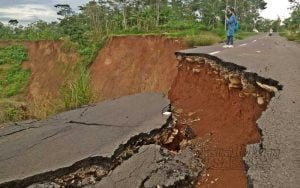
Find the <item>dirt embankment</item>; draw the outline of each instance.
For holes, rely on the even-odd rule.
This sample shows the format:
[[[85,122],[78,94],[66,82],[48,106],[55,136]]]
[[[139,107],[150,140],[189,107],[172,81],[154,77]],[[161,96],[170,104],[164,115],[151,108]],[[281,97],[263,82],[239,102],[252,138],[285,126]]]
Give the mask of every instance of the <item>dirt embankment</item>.
[[[186,46],[184,42],[177,40],[168,39],[162,36],[127,36],[125,37],[113,37],[101,51],[91,67],[91,84],[97,101],[98,100],[110,99],[126,95],[143,92],[152,91],[167,93],[177,73],[177,65],[178,63],[174,54],[175,51],[186,48]]]
[[[62,85],[68,78],[72,70],[78,61],[79,58],[77,54],[73,53],[65,53],[61,47],[62,43],[61,42],[51,41],[22,42],[18,41],[1,41],[0,46],[3,47],[14,44],[19,44],[23,45],[27,48],[28,52],[28,60],[23,63],[22,66],[31,70],[31,74],[30,81],[26,94],[25,100],[32,115],[39,117],[47,116],[47,110],[52,109],[51,105],[54,105],[54,102],[58,97],[60,93],[60,89]],[[44,114],[37,114],[39,113],[46,113]]]
[[[29,68],[32,73],[31,81],[29,86],[29,90],[28,97],[35,99],[37,96],[54,98],[59,95],[59,90],[63,83],[70,73],[70,72],[78,61],[78,56],[74,53],[65,53],[61,48],[61,43],[57,42],[48,42],[40,41],[42,42],[26,43],[25,44],[28,50],[28,54],[29,56],[28,61],[24,62],[24,67]]]

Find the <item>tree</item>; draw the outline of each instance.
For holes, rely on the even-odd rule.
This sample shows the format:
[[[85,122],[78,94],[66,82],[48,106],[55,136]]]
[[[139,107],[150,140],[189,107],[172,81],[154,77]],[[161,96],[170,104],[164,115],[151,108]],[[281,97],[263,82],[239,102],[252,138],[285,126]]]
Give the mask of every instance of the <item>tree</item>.
[[[289,1],[291,4],[291,8],[292,12],[290,17],[284,21],[284,22],[286,29],[287,29],[293,32],[300,33],[300,1],[294,0],[289,0]]]
[[[17,19],[12,19],[7,22],[12,26],[14,26],[14,27],[18,25],[18,23],[19,23]]]
[[[74,13],[74,12],[70,6],[71,5],[65,4],[57,4],[53,6],[58,9],[60,10],[56,13],[59,15],[64,17],[68,17],[73,15]]]
[[[225,10],[225,4],[221,3],[223,2],[219,0],[209,0],[211,1],[206,0],[203,0],[199,1],[199,11],[202,22],[208,27],[212,29],[216,28],[221,19],[221,16],[224,17],[223,14],[222,10]]]

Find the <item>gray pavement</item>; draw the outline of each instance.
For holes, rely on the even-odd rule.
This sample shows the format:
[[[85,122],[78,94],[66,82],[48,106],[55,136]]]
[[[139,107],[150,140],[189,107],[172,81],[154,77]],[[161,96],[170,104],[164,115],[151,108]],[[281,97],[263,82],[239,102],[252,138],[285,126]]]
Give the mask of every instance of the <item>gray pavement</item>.
[[[274,79],[280,82],[283,86],[283,90],[278,92],[269,104],[268,108],[257,122],[262,131],[263,136],[260,144],[251,145],[247,147],[247,155],[244,159],[249,168],[248,172],[249,180],[249,186],[260,187],[276,187],[280,188],[284,187],[288,188],[299,187],[300,183],[300,141],[299,137],[300,129],[300,45],[293,42],[289,42],[285,39],[278,36],[268,37],[267,34],[261,34],[245,40],[236,42],[234,49],[224,49],[221,44],[214,46],[195,48],[177,52],[177,55],[184,55],[189,56],[198,55],[218,59],[246,67],[247,71],[257,73],[261,76]]]
[[[135,95],[123,97],[119,99],[106,101],[93,106],[89,106],[60,114],[52,117],[47,120],[39,121],[14,123],[15,125],[0,127],[0,184],[9,181],[16,180],[70,166],[74,163],[89,157],[98,156],[105,158],[111,158],[120,145],[127,143],[130,138],[143,133],[149,134],[152,130],[160,129],[165,125],[169,116],[162,115],[164,110],[168,110],[169,102],[162,94],[152,93],[143,93]]]
[[[201,162],[199,158],[195,157],[195,154],[188,148],[182,151],[176,155],[172,155],[167,149],[163,149],[159,146],[155,145],[147,145],[149,146],[144,146],[140,149],[139,153],[135,155],[126,161],[125,161],[110,174],[104,178],[98,183],[90,187],[103,188],[129,188],[142,187],[146,188],[161,187],[169,187],[177,185],[183,187],[193,187],[192,182],[195,183],[202,168]]]

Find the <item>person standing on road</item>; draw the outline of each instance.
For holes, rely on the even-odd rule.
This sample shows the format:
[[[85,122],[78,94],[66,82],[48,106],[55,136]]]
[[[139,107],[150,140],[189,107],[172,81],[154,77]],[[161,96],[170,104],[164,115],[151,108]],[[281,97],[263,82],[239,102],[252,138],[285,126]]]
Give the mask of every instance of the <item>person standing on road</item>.
[[[227,41],[225,46],[222,47],[226,48],[232,48],[234,47],[233,44],[234,37],[235,31],[237,24],[236,14],[234,9],[230,7],[230,8],[227,9],[228,13],[228,16],[226,16],[227,33]]]

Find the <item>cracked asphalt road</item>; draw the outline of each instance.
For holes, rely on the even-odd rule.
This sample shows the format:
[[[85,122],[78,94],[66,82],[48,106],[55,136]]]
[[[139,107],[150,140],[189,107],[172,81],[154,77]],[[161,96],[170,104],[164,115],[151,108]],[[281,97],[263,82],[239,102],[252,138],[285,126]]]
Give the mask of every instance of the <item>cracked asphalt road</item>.
[[[300,183],[300,151],[299,149],[300,141],[299,137],[300,129],[300,45],[293,42],[289,42],[285,39],[278,36],[268,37],[266,33],[251,37],[246,40],[236,42],[234,49],[223,49],[221,44],[207,47],[202,47],[180,51],[178,54],[189,55],[201,55],[220,58],[223,61],[247,67],[247,71],[257,73],[261,76],[278,80],[284,87],[282,91],[276,93],[276,95],[269,104],[268,108],[257,122],[263,134],[261,144],[251,145],[247,147],[247,155],[244,159],[249,167],[248,174],[251,181],[249,186],[260,187],[298,187]]]
[[[9,181],[23,179],[27,177],[55,170],[61,168],[70,166],[76,162],[89,157],[98,156],[107,158],[111,158],[120,145],[125,143],[131,138],[142,133],[148,134],[153,130],[162,128],[166,123],[169,117],[162,115],[163,110],[168,110],[169,102],[162,94],[154,93],[144,93],[135,95],[123,97],[119,99],[105,101],[93,106],[88,106],[71,111],[62,113],[42,121],[22,122],[0,128],[0,184]]]

